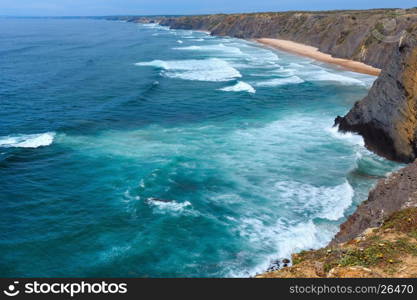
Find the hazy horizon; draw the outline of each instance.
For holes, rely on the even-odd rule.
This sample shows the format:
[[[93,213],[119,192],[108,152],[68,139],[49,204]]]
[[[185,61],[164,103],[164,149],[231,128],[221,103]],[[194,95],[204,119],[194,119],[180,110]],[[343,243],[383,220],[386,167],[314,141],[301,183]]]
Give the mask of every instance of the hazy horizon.
[[[358,0],[346,1],[342,3],[337,3],[327,0],[284,0],[279,2],[272,0],[260,0],[255,3],[247,1],[237,0],[222,0],[202,1],[180,0],[176,1],[162,0],[123,0],[119,1],[113,0],[63,0],[59,2],[52,0],[22,0],[18,3],[14,0],[3,0],[0,4],[0,16],[7,17],[85,17],[104,16],[127,15],[141,15],[145,16],[154,15],[190,15],[224,13],[238,13],[271,12],[300,10],[305,11],[346,10],[374,9],[393,8],[407,8],[416,7],[416,2],[409,0],[402,0],[396,1],[393,5],[393,1],[383,0],[378,1],[374,0],[366,1]]]

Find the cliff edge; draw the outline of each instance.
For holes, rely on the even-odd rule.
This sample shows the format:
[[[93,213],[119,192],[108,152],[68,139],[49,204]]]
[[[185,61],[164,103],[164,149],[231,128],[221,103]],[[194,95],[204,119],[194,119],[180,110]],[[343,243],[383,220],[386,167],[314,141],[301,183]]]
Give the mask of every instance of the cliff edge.
[[[358,133],[364,137],[365,143],[368,148],[378,154],[392,160],[409,163],[417,159],[417,23],[410,27],[404,37],[396,43],[390,61],[374,84],[369,93],[362,101],[357,102],[346,116],[336,118],[336,123],[341,131],[352,131]]]
[[[195,16],[189,16],[169,18],[159,18],[156,22],[174,29],[185,29],[209,31],[212,35],[223,36],[228,36],[247,39],[266,38],[284,39],[316,47],[320,51],[331,55],[337,58],[348,59],[358,61],[380,69],[386,66],[390,60],[390,55],[395,47],[394,43],[386,42],[387,37],[395,37],[417,22],[417,9],[402,10],[384,9],[376,10],[360,10],[309,12],[308,11],[267,13],[239,14],[227,14]],[[136,22],[147,21],[138,18]]]

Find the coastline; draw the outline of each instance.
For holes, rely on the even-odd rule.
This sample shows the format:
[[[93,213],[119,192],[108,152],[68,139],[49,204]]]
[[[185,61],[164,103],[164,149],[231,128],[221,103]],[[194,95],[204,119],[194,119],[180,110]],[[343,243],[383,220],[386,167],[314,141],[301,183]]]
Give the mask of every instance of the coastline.
[[[382,73],[362,106],[356,104],[348,125],[343,131],[352,131],[363,135],[366,141],[373,137],[391,143],[391,137],[382,131],[368,125],[369,118],[393,119],[397,104],[390,99],[412,99],[407,92],[414,90],[415,82],[406,78],[415,78],[415,38],[403,40],[401,49],[397,43],[392,43],[390,47],[377,41],[371,34],[378,21],[386,15],[376,11],[374,15],[351,12],[349,19],[345,16],[338,18],[338,13],[323,15],[314,14],[314,21],[308,23],[308,27],[303,25],[312,15],[297,12],[277,15],[250,15],[247,22],[242,21],[246,15],[215,15],[203,17],[188,17],[164,19],[160,23],[174,29],[184,29],[203,28],[211,31],[213,35],[234,37],[251,40],[269,47],[338,66],[350,71],[376,76],[380,75],[382,69],[391,71]],[[398,276],[403,276],[403,270],[417,265],[416,260],[410,261],[409,253],[396,244],[392,245],[399,257],[390,257],[391,253],[381,253],[381,244],[376,239],[394,239],[401,242],[404,237],[404,228],[410,229],[410,222],[415,225],[416,210],[407,211],[405,219],[403,210],[406,206],[417,207],[417,204],[395,202],[397,198],[406,201],[409,197],[403,197],[404,179],[415,180],[415,172],[408,177],[401,175],[397,178],[391,175],[380,180],[380,188],[369,192],[369,198],[374,200],[369,208],[366,200],[342,226],[330,245],[319,250],[294,254],[297,266],[282,269],[283,274],[288,271],[287,277],[345,277],[393,277],[393,267],[400,266]],[[358,32],[351,30],[352,20],[370,29],[368,35],[363,36]],[[360,254],[365,251],[372,258],[379,258],[366,262],[374,264],[371,271],[367,266],[357,268],[353,266],[363,264],[363,258]],[[415,32],[416,26],[410,26],[417,16],[399,20],[410,33]],[[328,30],[330,37],[324,39],[320,36],[323,26],[337,21],[339,25]],[[403,114],[410,131],[415,127],[412,109],[409,113]],[[390,150],[393,146],[385,147],[378,143],[374,143],[373,151],[381,155],[378,150],[385,148]],[[281,36],[291,39],[295,38],[305,44],[280,39],[266,38]],[[402,217],[398,220],[385,214],[388,210]],[[352,47],[351,40],[361,40],[357,47]],[[266,27],[258,26],[258,19],[271,26]],[[317,41],[321,44],[318,48],[307,45]],[[396,220],[383,225],[384,221],[387,217]],[[396,161],[410,162],[402,157],[397,157]],[[300,269],[299,263],[305,260],[305,255],[308,260]],[[395,62],[388,56],[379,53],[393,54]],[[282,274],[264,273],[283,278]],[[328,54],[319,51],[319,49],[329,49]],[[331,55],[346,57],[347,59],[336,58]],[[415,185],[409,190],[415,194]],[[294,24],[291,28],[281,25]],[[312,272],[308,273],[309,261]],[[409,66],[405,71],[400,66]],[[405,85],[398,85],[398,82],[405,82]],[[389,185],[389,189],[384,188],[385,183]],[[390,132],[399,132],[397,128]],[[386,268],[390,272],[386,272],[381,267]],[[378,203],[378,210],[373,206]],[[347,262],[354,263],[351,267]],[[371,232],[371,238],[366,238]],[[415,271],[412,276],[417,276]],[[401,262],[404,257],[408,258]],[[265,38],[254,38],[261,36]]]
[[[267,38],[260,38],[258,39],[254,39],[254,41],[267,46],[277,49],[313,59],[319,61],[336,65],[340,66],[347,70],[359,73],[370,75],[377,76],[381,73],[381,69],[376,68],[366,64],[360,62],[347,59],[336,58],[328,54],[321,52],[315,47],[287,40]]]

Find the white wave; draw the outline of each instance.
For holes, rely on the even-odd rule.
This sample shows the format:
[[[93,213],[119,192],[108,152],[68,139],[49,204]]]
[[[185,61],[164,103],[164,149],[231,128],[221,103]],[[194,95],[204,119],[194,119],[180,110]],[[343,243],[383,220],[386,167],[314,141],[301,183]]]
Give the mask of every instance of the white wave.
[[[281,66],[280,65],[278,69],[274,69],[270,71],[269,72],[269,73],[276,74],[279,76],[283,76],[290,77],[295,75],[296,74],[296,70],[294,69],[288,68]]]
[[[271,51],[257,48],[252,48],[254,49],[249,49],[248,53],[247,51],[248,56],[246,59],[247,62],[258,67],[263,67],[271,65],[275,65],[280,60],[278,55],[275,53]]]
[[[169,63],[162,60],[152,60],[154,61],[146,62],[139,62],[134,64],[137,66],[151,66],[159,68],[168,69],[169,69]]]
[[[338,128],[338,126],[333,126],[335,127],[327,128],[326,129],[331,135],[333,137],[337,139],[345,141],[351,144],[353,144],[358,145],[363,147],[365,144],[362,136],[359,135],[354,133],[348,132],[344,133],[339,131]]]
[[[186,80],[209,81],[219,82],[223,81],[227,81],[242,77],[239,71],[234,68],[226,61],[216,58],[208,58],[210,59],[194,60],[178,60],[170,61],[156,60],[148,62],[141,62],[134,64],[138,66],[151,66],[166,70],[163,74],[164,75],[171,78],[177,78]]]
[[[181,203],[174,201],[162,201],[152,198],[148,198],[146,202],[151,206],[155,208],[157,212],[164,213],[168,212],[175,213],[183,213],[192,206],[190,202],[186,201]],[[190,213],[194,212],[191,210],[189,210],[189,214]]]
[[[275,183],[275,186],[277,193],[281,199],[285,199],[285,202],[291,202],[293,212],[303,214],[306,212],[313,215],[314,218],[321,218],[333,221],[336,221],[342,218],[346,209],[351,205],[354,194],[354,190],[347,181],[340,185],[332,187],[317,187],[309,184],[305,184],[297,182],[291,182],[284,181]]]
[[[172,48],[175,50],[201,50],[201,48],[202,47],[198,46],[193,45],[193,46],[182,47],[178,47]]]
[[[250,93],[255,93],[256,91],[251,85],[245,82],[241,81],[238,82],[238,83],[232,86],[225,87],[220,89],[220,90],[230,92],[237,92],[244,91]]]
[[[182,44],[183,44],[183,41],[181,40],[177,40],[177,43]]]
[[[254,85],[258,86],[265,87],[270,87],[283,85],[292,84],[299,84],[305,82],[300,77],[296,76],[290,76],[292,77],[280,78],[276,78],[264,81],[258,82]]]
[[[38,134],[20,135],[12,136],[0,137],[0,147],[11,147],[32,148],[37,148],[43,146],[47,146],[52,144],[55,136],[55,132],[47,132],[49,133]]]
[[[269,266],[271,261],[280,258],[290,258],[292,253],[294,253],[311,248],[316,249],[322,247],[328,243],[337,230],[337,226],[332,227],[324,226],[319,226],[310,221],[304,223],[290,224],[279,219],[276,223],[268,224],[262,220],[254,218],[244,218],[240,220],[240,225],[238,230],[241,236],[246,237],[253,245],[261,245],[270,249],[274,249],[272,253],[264,258],[263,262],[251,269],[243,273],[240,267],[239,270],[230,270],[229,277],[243,277],[252,276],[264,272]]]
[[[170,31],[171,29],[167,26],[161,26],[160,24],[156,23],[147,23],[143,24],[139,24],[139,26],[147,28],[161,30],[166,31]]]
[[[139,23],[140,26],[154,28],[161,26],[157,23]]]
[[[353,77],[346,76],[339,74],[332,73],[322,70],[318,72],[315,72],[309,76],[309,80],[314,81],[322,81],[337,82],[344,85],[360,85],[364,86],[368,85],[364,82],[360,80]]]
[[[239,49],[240,48],[227,46],[222,43],[216,45],[212,45],[196,46],[196,45],[185,47],[180,47],[172,48],[175,50],[196,51],[197,51],[218,52],[228,54],[239,55],[243,54],[241,50]]]
[[[290,63],[286,65],[284,69],[291,69],[295,74],[301,78],[306,81],[319,82],[324,82],[335,83],[343,85],[355,85],[367,87],[371,86],[376,77],[347,71],[336,70],[328,68],[322,65],[318,65],[313,61],[306,61],[295,63]]]

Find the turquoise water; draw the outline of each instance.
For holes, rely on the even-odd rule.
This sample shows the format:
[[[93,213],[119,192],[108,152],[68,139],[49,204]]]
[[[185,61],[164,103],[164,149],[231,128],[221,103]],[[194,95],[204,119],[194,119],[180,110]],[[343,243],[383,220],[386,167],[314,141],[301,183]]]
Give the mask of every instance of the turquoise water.
[[[288,257],[294,251],[323,246],[329,241],[341,223],[367,195],[375,181],[398,166],[366,151],[360,137],[340,134],[332,127],[335,116],[345,114],[353,104],[364,96],[375,78],[349,72],[303,58],[265,48],[250,42],[226,37],[213,37],[201,32],[173,30],[155,25],[144,25],[100,20],[2,19],[0,23],[0,180],[0,276],[228,277],[252,275],[264,270],[273,259]]]

